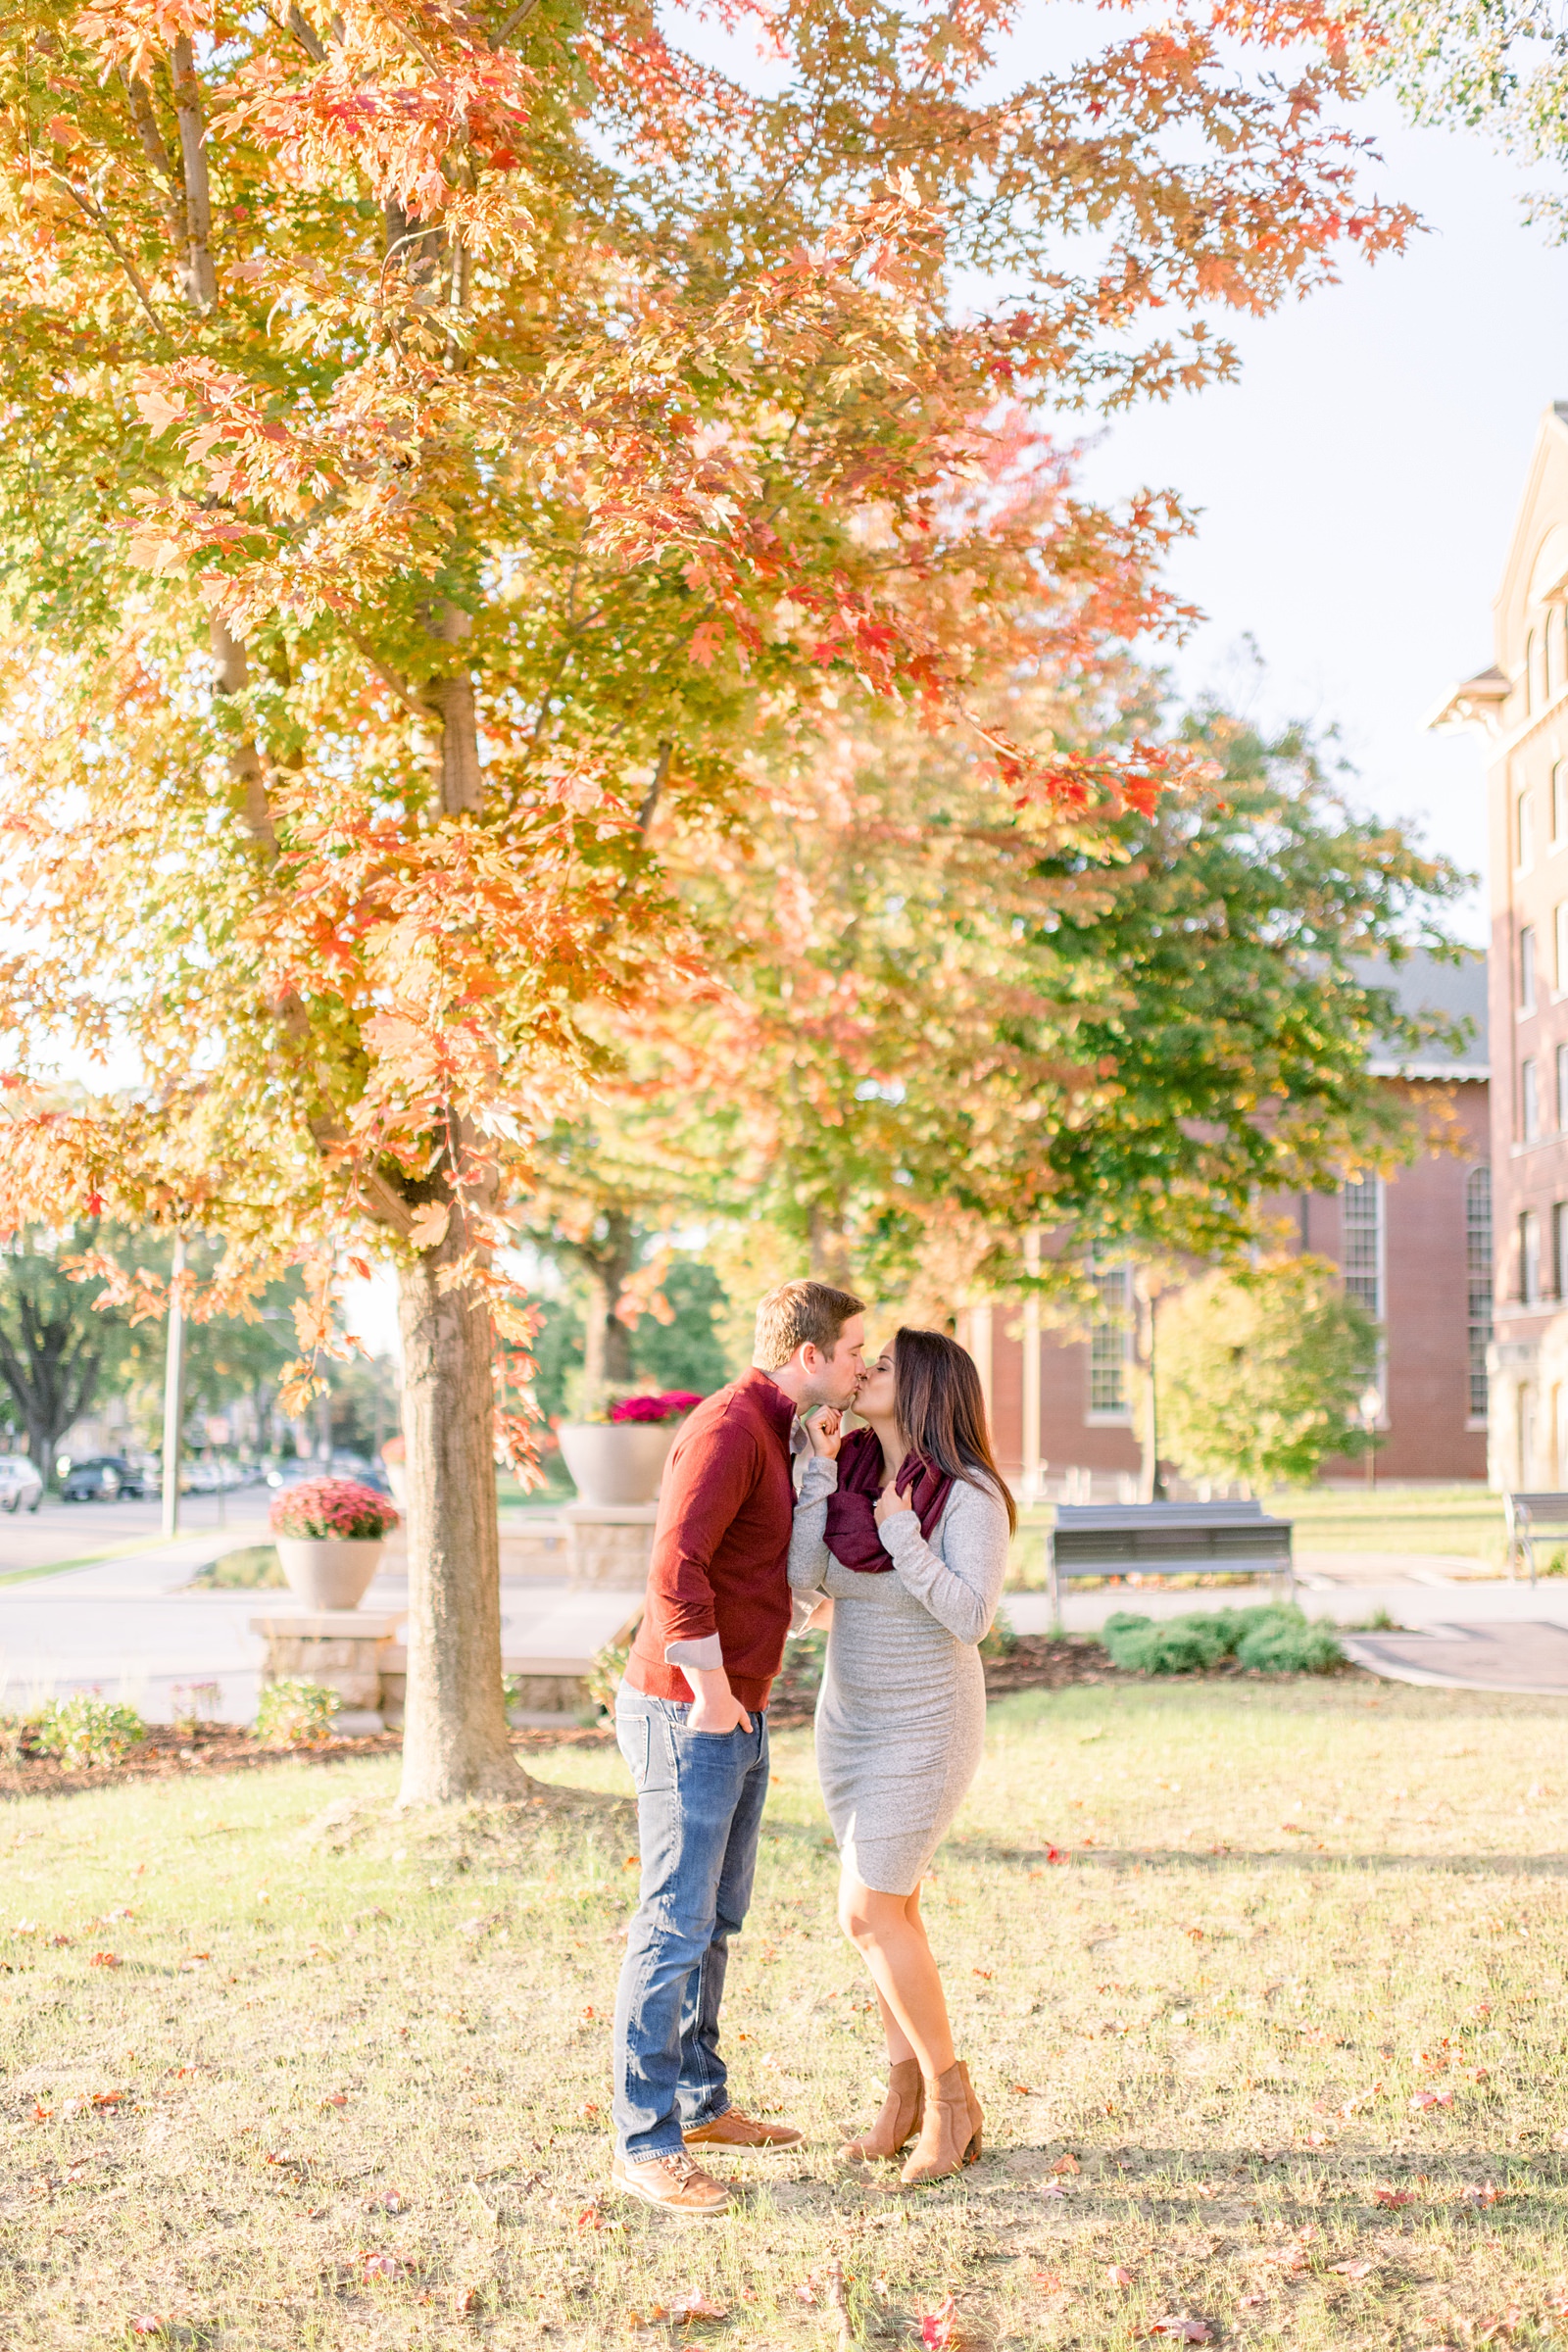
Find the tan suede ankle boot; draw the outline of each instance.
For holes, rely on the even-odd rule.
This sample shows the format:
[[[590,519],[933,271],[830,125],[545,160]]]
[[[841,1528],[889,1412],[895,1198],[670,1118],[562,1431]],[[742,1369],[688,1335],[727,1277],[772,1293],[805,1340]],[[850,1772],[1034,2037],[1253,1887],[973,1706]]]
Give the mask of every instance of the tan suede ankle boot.
[[[840,2152],[845,2159],[868,2161],[890,2159],[900,2152],[920,2127],[924,2111],[924,2087],[917,2060],[910,2060],[889,2063],[887,2095],[879,2115],[869,2131],[857,2139],[850,2140]]]
[[[983,2112],[970,2084],[966,2066],[960,2061],[935,2079],[924,2082],[925,2106],[919,2140],[901,2177],[906,2186],[953,2176],[981,2155],[983,2136]]]

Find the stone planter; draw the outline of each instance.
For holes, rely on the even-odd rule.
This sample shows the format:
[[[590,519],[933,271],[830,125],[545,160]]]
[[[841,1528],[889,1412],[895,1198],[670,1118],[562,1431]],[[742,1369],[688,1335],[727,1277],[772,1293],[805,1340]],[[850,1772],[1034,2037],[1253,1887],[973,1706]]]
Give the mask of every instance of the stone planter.
[[[385,1539],[295,1539],[275,1537],[276,1550],[287,1586],[310,1611],[356,1609],[375,1575]]]
[[[648,1504],[657,1499],[664,1464],[685,1417],[662,1422],[587,1423],[562,1425],[558,1432],[563,1458],[584,1503],[600,1506]]]

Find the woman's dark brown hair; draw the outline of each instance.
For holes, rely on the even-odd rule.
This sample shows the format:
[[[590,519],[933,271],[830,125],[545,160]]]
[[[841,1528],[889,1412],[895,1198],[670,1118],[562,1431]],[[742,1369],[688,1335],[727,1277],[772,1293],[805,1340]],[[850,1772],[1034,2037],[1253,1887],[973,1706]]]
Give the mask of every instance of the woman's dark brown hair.
[[[996,1462],[987,1428],[984,1401],[977,1367],[968,1352],[945,1333],[906,1327],[896,1331],[893,1347],[895,1418],[909,1446],[945,1476],[992,1487],[1005,1507],[1011,1532],[1016,1532],[1016,1505]]]

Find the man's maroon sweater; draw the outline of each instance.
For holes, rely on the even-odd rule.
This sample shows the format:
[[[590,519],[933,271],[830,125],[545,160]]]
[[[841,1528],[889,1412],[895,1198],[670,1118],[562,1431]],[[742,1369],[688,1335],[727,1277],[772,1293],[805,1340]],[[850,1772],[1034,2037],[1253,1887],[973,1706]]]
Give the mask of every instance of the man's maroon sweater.
[[[764,1371],[754,1368],[696,1406],[675,1444],[664,1474],[650,1566],[646,1607],[626,1670],[626,1681],[650,1695],[687,1702],[694,1694],[685,1675],[665,1655],[672,1645],[710,1641],[715,1634],[731,1690],[744,1706],[762,1708],[780,1664],[792,1611],[787,1566],[795,1501],[789,1449],[794,1404]]]

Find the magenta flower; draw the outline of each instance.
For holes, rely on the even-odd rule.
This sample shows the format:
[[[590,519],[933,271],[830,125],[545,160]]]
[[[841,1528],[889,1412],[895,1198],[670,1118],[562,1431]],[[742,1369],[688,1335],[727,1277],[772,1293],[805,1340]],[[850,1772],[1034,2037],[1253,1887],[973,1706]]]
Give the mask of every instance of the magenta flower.
[[[323,1477],[304,1482],[275,1495],[270,1509],[270,1525],[273,1534],[291,1540],[378,1540],[399,1524],[399,1513],[388,1497],[358,1481]]]
[[[612,1423],[629,1422],[656,1423],[683,1416],[702,1400],[700,1394],[687,1392],[669,1392],[621,1399],[612,1406],[610,1416]]]

